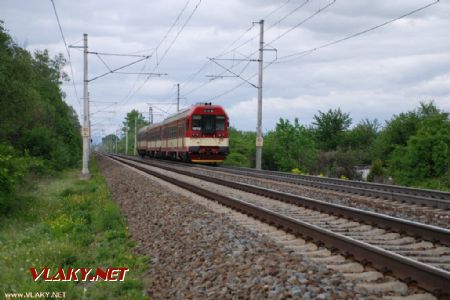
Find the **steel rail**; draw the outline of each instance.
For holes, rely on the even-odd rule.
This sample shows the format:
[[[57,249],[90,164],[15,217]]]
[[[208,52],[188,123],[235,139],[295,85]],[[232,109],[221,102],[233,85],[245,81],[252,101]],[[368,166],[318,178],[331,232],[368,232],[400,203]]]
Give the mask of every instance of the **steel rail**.
[[[339,217],[343,217],[352,220],[396,232],[436,243],[440,243],[450,247],[450,230],[443,228],[398,218],[378,213],[327,202],[311,198],[273,190],[248,184],[231,181],[200,174],[194,173],[158,163],[145,160],[140,160],[133,157],[125,157],[127,159],[181,174],[217,184],[255,194],[277,200],[315,210]]]
[[[427,189],[422,189],[392,185],[339,179],[309,175],[291,174],[286,172],[263,170],[257,170],[249,168],[228,166],[216,167],[189,164],[181,162],[165,161],[170,164],[175,164],[201,168],[213,171],[221,171],[227,173],[272,180],[280,182],[284,182],[303,185],[307,186],[360,195],[390,200],[405,203],[409,203],[446,210],[450,210],[450,192],[446,192]],[[123,156],[125,157],[132,158],[132,156]]]
[[[214,169],[235,174],[250,175],[256,177],[270,179],[328,189],[376,197],[380,197],[393,200],[422,205],[431,206],[448,210],[450,209],[450,193],[447,192],[415,188],[384,184],[364,182],[351,180],[346,180],[309,175],[291,174],[285,172],[262,170],[257,170],[248,168],[232,167],[220,167]]]
[[[337,249],[346,256],[351,256],[356,260],[364,264],[370,263],[374,268],[384,272],[391,272],[398,278],[408,283],[415,283],[419,286],[439,296],[446,296],[450,295],[450,273],[445,271],[380,248],[331,231],[254,205],[232,197],[222,195],[189,183],[185,182],[136,164],[146,164],[141,161],[132,160],[110,155],[107,156],[141,171],[176,185],[199,195],[218,202],[224,205],[261,220],[277,227],[283,228],[287,231],[303,237],[308,240],[312,240],[329,248],[333,249]]]

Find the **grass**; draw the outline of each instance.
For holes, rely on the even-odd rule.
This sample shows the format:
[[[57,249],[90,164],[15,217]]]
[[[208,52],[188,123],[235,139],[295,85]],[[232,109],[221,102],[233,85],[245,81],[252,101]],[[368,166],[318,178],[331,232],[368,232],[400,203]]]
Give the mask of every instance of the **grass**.
[[[66,299],[81,299],[85,296],[91,299],[147,299],[143,295],[143,284],[142,277],[148,265],[146,257],[133,255],[134,242],[129,239],[126,223],[117,206],[111,199],[105,180],[99,173],[94,160],[91,160],[92,179],[85,181],[79,180],[79,170],[71,170],[63,172],[56,177],[38,179],[27,183],[19,195],[12,210],[5,216],[0,217],[0,299],[10,292],[24,293],[29,292],[66,292]],[[46,267],[56,272],[59,267],[71,268],[128,267],[129,269],[124,282],[55,282],[33,281],[29,268],[40,268]]]

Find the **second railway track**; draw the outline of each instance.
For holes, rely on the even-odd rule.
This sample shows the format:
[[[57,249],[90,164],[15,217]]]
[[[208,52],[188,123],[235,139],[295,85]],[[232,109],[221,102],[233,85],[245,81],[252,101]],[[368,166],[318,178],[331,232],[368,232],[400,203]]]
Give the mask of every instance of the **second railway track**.
[[[236,181],[271,189],[311,198],[320,199],[327,202],[339,204],[346,206],[357,207],[366,210],[389,215],[395,217],[442,227],[450,229],[450,215],[448,210],[440,208],[433,208],[432,205],[416,204],[388,199],[377,196],[371,196],[345,192],[300,184],[293,179],[285,180],[281,180],[277,176],[273,178],[262,175],[255,176],[253,172],[230,172],[228,168],[212,167],[151,159],[142,159],[143,162],[147,162],[162,163],[166,165],[172,165],[177,168],[188,169],[195,173],[230,181]],[[283,173],[288,175],[297,176],[291,174]],[[131,157],[133,160],[137,157]]]
[[[450,211],[450,192],[415,188],[393,185],[366,182],[308,175],[293,174],[285,172],[262,170],[240,167],[213,167],[202,165],[195,165],[178,162],[168,161],[164,162],[171,163],[209,170],[219,171],[230,174],[239,175],[288,183],[339,192],[378,198],[385,199],[402,203],[407,203]],[[125,156],[132,158],[132,156]]]
[[[220,170],[222,171],[236,174],[249,175],[256,177],[270,179],[314,187],[355,194],[382,198],[397,201],[450,210],[450,192],[439,191],[405,187],[393,185],[364,182],[351,180],[344,180],[317,176],[292,174],[285,172],[258,170],[246,168],[230,167],[221,167]]]
[[[144,163],[155,167],[165,169],[164,173],[151,170],[140,161],[114,157],[116,159],[135,168],[163,179],[208,198],[216,201],[296,234],[323,244],[332,249],[338,249],[340,253],[353,256],[356,260],[373,265],[376,269],[393,272],[395,276],[407,282],[416,282],[420,286],[439,295],[450,294],[448,283],[450,279],[450,231],[445,229],[390,217],[360,210],[322,202],[315,200],[243,184],[224,181],[158,164]],[[263,200],[244,201],[215,192],[210,188],[206,189],[186,180],[181,180],[168,176],[168,172],[174,172],[188,177],[211,182],[250,193],[265,196]]]

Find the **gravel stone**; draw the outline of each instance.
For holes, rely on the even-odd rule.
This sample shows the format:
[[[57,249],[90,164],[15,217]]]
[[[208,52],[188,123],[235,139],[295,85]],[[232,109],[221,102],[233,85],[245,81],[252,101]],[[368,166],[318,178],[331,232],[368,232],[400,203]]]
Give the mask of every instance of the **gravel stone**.
[[[283,182],[277,182],[273,180],[259,178],[227,173],[220,170],[208,170],[204,168],[193,167],[188,169],[195,173],[231,181],[235,180],[244,183],[285,192],[329,202],[376,212],[415,221],[446,228],[450,228],[450,218],[448,212],[442,209],[436,209],[413,204],[404,204],[400,202],[353,194],[317,188],[298,184]]]
[[[235,224],[226,215],[213,212],[186,197],[171,191],[148,176],[144,176],[110,159],[98,156],[98,164],[109,185],[112,196],[119,205],[123,214],[127,217],[130,234],[137,242],[136,252],[150,257],[149,269],[146,274],[146,293],[153,299],[344,299],[351,299],[370,296],[363,291],[355,292],[355,282],[345,279],[340,274],[284,248],[265,237]]]

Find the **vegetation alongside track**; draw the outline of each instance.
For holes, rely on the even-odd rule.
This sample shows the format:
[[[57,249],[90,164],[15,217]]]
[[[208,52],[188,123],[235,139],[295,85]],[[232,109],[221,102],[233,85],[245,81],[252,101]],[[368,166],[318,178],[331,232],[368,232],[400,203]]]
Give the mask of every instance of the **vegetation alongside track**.
[[[314,116],[314,122],[309,126],[301,125],[297,119],[292,122],[282,119],[277,124],[275,129],[265,134],[263,157],[263,168],[272,170],[290,171],[294,169],[299,172],[325,176],[358,179],[354,167],[360,165],[371,165],[370,181],[386,182],[390,176],[396,184],[445,190],[450,190],[450,114],[441,110],[432,102],[422,104],[414,110],[393,116],[382,129],[377,120],[363,120],[351,128],[350,114],[342,112],[340,109],[321,112]],[[254,166],[255,148],[255,132],[244,132],[230,128],[230,154],[224,165],[229,165],[250,167]]]
[[[143,290],[142,275],[147,266],[146,257],[138,257],[132,254],[134,243],[129,240],[126,223],[117,206],[110,198],[107,184],[92,161],[91,169],[93,177],[87,181],[79,181],[79,170],[68,170],[55,177],[34,180],[28,183],[17,197],[14,207],[6,217],[0,218],[0,270],[0,292],[38,292],[65,291],[67,299],[81,299],[86,287],[86,296],[90,299],[142,299]],[[47,267],[55,272],[60,267],[65,269],[70,268],[125,267],[130,269],[124,282],[86,282],[77,284],[73,282],[33,282],[29,268],[38,268]]]
[[[8,211],[15,202],[15,192],[28,173],[45,174],[77,166],[80,160],[81,148],[80,126],[75,111],[63,101],[65,95],[59,87],[68,76],[62,71],[65,61],[62,55],[50,59],[48,51],[37,51],[32,55],[25,49],[17,45],[3,27],[3,23],[0,20],[0,169],[0,216]]]
[[[61,89],[62,81],[68,77],[62,70],[66,59],[61,55],[51,59],[47,51],[36,51],[33,55],[15,43],[0,21],[0,127],[0,291],[1,299],[6,293],[53,292],[66,292],[67,299],[82,299],[84,294],[91,299],[139,299],[143,297],[143,284],[141,276],[147,267],[146,258],[133,256],[132,250],[134,245],[129,239],[125,221],[115,203],[111,200],[106,183],[95,167],[95,160],[91,166],[92,178],[86,182],[79,179],[79,168],[81,149],[80,127],[75,110],[64,102],[65,96]],[[34,282],[30,268],[37,268],[38,272],[44,268],[50,268],[49,276],[54,276],[60,267],[66,272],[71,268],[104,268],[130,268],[123,282],[46,282],[42,280]]]

